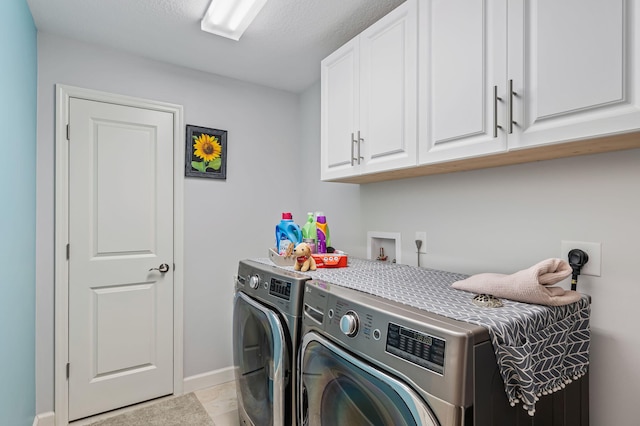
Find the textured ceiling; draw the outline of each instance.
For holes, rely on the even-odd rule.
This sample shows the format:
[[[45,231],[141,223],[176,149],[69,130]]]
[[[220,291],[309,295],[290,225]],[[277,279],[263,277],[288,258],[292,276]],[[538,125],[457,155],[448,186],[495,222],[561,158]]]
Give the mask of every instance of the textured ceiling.
[[[231,40],[200,31],[200,21],[210,0],[27,0],[39,32],[51,33],[127,51],[145,57],[284,90],[295,92],[303,91],[319,79],[322,59],[405,0],[269,0],[239,41]]]

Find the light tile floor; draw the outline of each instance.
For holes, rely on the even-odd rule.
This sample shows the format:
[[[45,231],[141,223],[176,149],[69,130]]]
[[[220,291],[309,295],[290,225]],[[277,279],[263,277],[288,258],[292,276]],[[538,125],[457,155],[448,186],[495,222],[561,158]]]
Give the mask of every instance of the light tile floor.
[[[237,406],[237,399],[235,382],[231,381],[226,383],[194,392],[194,393],[214,422],[215,426],[239,426]],[[86,426],[92,423],[156,403],[164,399],[172,398],[172,396],[168,396],[132,406],[112,411],[107,413],[69,423],[70,426]]]
[[[220,385],[193,392],[200,401],[213,420],[216,426],[239,426],[237,406],[237,398],[235,382],[231,381]]]

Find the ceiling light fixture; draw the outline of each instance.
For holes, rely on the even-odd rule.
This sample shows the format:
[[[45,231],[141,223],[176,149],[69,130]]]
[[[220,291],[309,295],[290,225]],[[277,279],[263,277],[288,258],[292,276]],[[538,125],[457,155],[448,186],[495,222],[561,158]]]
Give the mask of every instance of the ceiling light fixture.
[[[242,35],[263,7],[267,0],[212,0],[201,22],[201,30],[238,41]]]

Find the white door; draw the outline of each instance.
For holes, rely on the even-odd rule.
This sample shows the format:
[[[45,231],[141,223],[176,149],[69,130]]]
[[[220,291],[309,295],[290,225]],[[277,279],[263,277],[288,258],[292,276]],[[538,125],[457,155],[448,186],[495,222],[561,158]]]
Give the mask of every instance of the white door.
[[[640,22],[640,9],[636,2],[625,0],[509,0],[508,74],[514,83],[514,118],[517,123],[509,143],[510,149],[587,138],[632,130],[640,128],[640,94],[636,82],[640,81],[640,40],[636,23]]]
[[[173,117],[170,113],[108,103],[71,98],[69,106],[69,346],[69,421],[172,393],[173,387]],[[157,270],[163,263],[169,266],[165,273]]]
[[[408,0],[364,31],[360,36],[360,117],[359,124],[362,159],[361,174],[401,168],[416,165],[417,135],[417,0]]]
[[[487,2],[472,0],[431,0],[420,3],[420,37],[419,42],[420,56],[420,124],[419,163],[426,164],[502,152],[507,150],[507,138],[505,118],[507,82],[506,36],[507,32],[507,2],[503,0]]]

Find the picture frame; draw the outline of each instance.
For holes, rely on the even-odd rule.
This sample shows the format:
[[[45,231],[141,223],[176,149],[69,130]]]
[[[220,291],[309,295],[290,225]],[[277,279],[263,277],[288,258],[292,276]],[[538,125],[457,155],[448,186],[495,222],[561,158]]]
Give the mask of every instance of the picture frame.
[[[227,140],[227,131],[223,130],[191,125],[186,125],[186,135],[185,176],[190,177],[197,177],[226,180]]]

